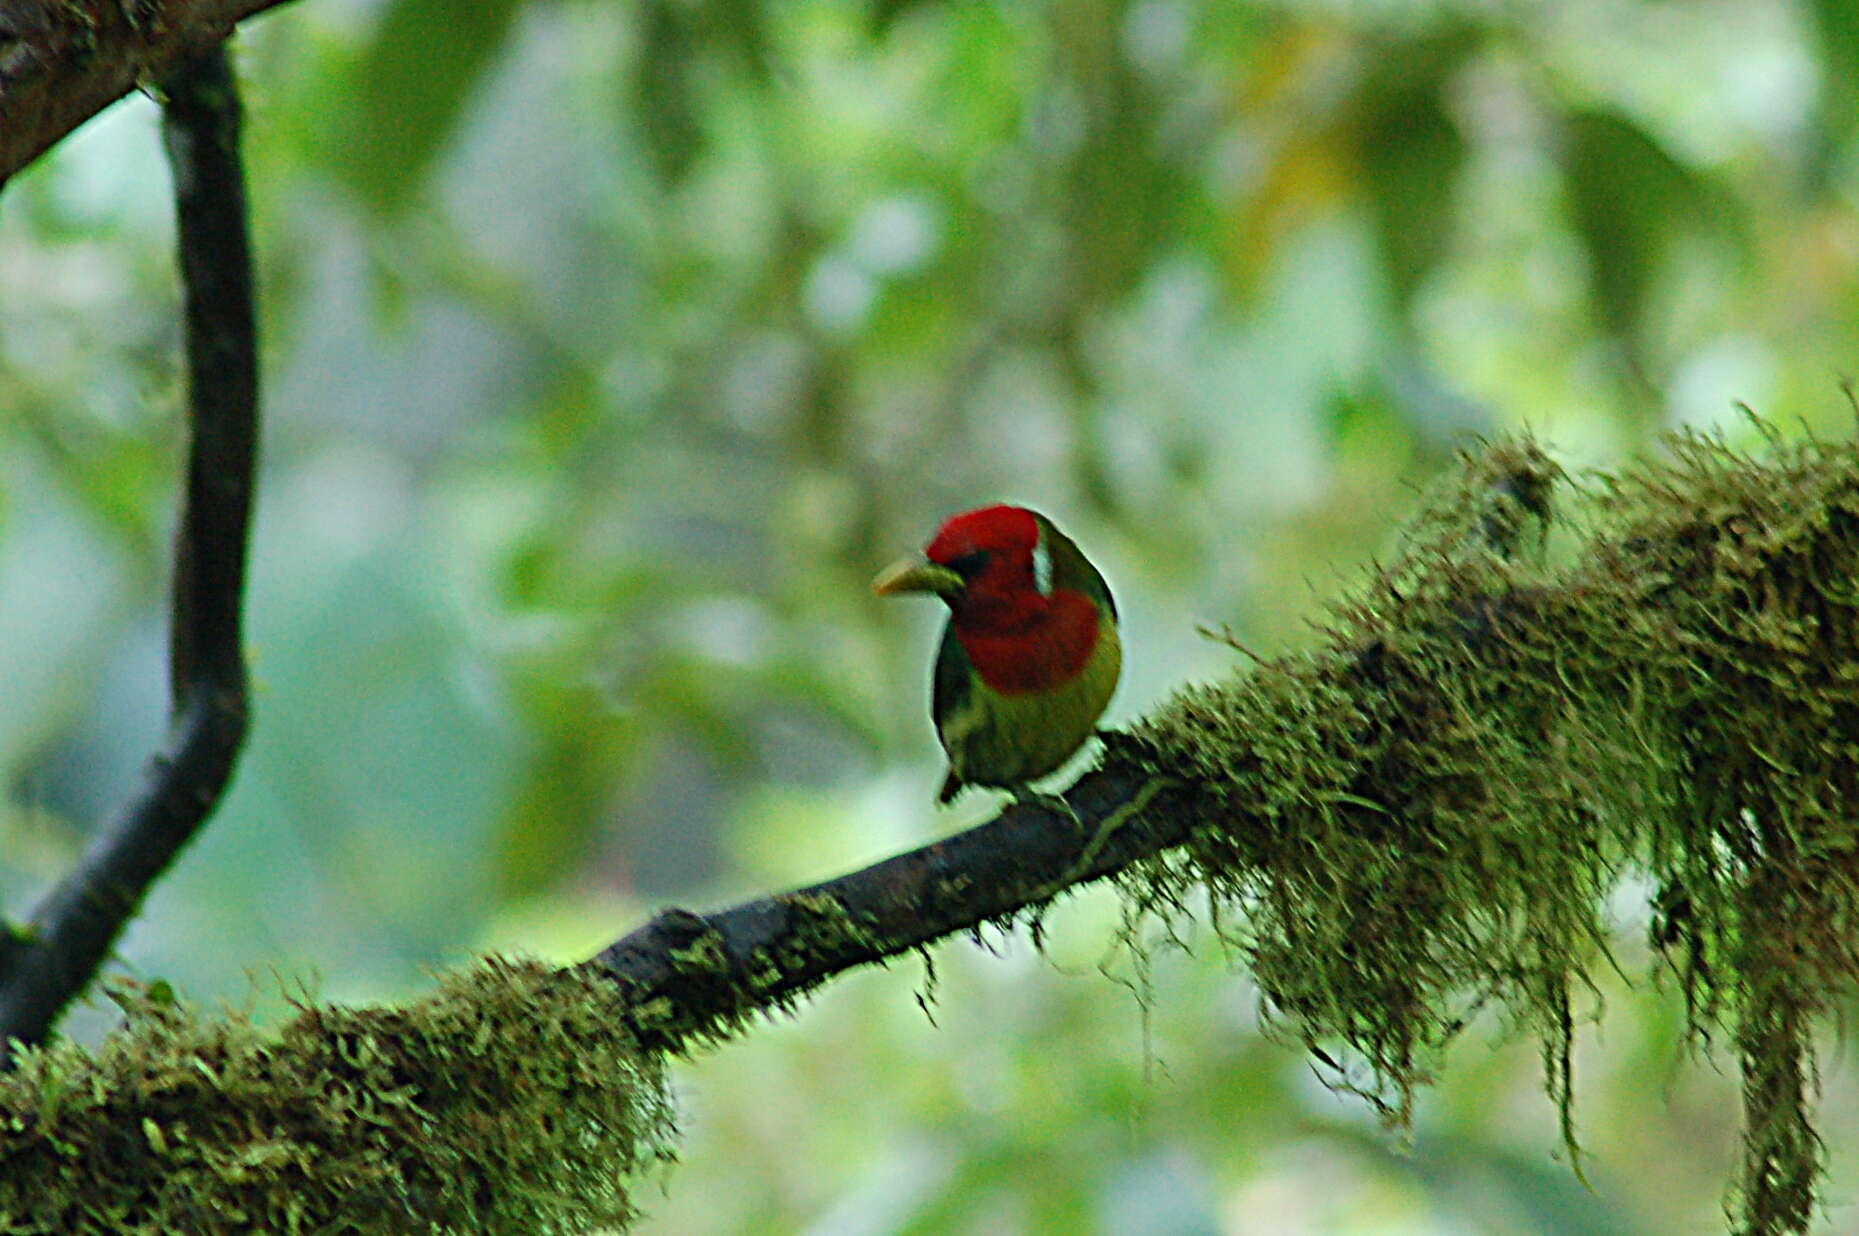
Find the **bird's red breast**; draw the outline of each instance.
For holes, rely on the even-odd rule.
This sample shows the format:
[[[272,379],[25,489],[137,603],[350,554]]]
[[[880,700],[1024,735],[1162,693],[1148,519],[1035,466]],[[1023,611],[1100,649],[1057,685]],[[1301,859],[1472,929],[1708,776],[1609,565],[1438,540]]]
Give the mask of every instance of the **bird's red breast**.
[[[1099,617],[1096,607],[1080,593],[1060,589],[1041,606],[1010,626],[978,620],[965,621],[959,612],[952,618],[956,634],[981,678],[992,688],[1007,695],[1046,690],[1072,680],[1083,670],[1097,641]]]

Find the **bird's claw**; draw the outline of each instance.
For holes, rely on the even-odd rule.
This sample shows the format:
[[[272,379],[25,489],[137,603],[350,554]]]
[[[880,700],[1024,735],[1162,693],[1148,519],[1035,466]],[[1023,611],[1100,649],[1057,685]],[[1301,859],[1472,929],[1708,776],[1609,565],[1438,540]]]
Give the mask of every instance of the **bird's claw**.
[[[1084,827],[1082,820],[1069,802],[1058,795],[1037,791],[1021,784],[1010,789],[1016,802],[1023,805],[1039,808],[1064,817],[1080,828]]]

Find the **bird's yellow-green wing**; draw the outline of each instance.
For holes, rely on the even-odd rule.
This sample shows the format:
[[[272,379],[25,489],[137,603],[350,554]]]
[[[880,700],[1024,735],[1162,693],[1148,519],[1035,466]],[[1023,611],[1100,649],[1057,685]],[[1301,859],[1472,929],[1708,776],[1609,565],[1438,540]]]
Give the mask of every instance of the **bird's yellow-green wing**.
[[[951,747],[950,735],[965,732],[969,727],[963,723],[967,713],[976,705],[976,676],[972,665],[954,629],[953,622],[945,626],[934,670],[931,716],[938,736],[950,758],[950,770],[938,796],[938,802],[949,802],[964,784],[958,770],[959,752]]]
[[[1114,623],[1118,616],[1115,601],[1103,576],[1071,539],[1061,532],[1044,517],[1036,515],[1042,543],[1050,556],[1053,587],[1070,587],[1095,601]]]

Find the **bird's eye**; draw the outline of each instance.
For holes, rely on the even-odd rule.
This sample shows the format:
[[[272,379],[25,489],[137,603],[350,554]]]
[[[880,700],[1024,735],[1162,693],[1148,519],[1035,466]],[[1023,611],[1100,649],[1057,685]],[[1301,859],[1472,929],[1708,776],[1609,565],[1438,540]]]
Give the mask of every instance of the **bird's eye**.
[[[945,565],[966,580],[971,580],[987,566],[990,557],[989,550],[975,550],[951,558]]]

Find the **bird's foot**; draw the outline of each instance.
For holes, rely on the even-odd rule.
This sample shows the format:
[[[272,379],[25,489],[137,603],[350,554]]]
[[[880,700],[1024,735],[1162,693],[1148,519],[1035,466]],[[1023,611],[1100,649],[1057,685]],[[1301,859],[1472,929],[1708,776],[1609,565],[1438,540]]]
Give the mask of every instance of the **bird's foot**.
[[[1015,801],[1023,805],[1039,808],[1064,817],[1080,828],[1084,827],[1082,820],[1070,803],[1058,795],[1036,791],[1025,785],[1017,785],[1009,788]]]
[[[1139,816],[1165,782],[1152,778],[1139,791],[1135,797],[1099,821],[1079,857],[1063,880],[1062,884],[1070,884],[1090,871],[1107,844],[1126,823]],[[1079,826],[1082,831],[1086,826],[1079,820]],[[1071,818],[1078,820],[1075,814]]]

